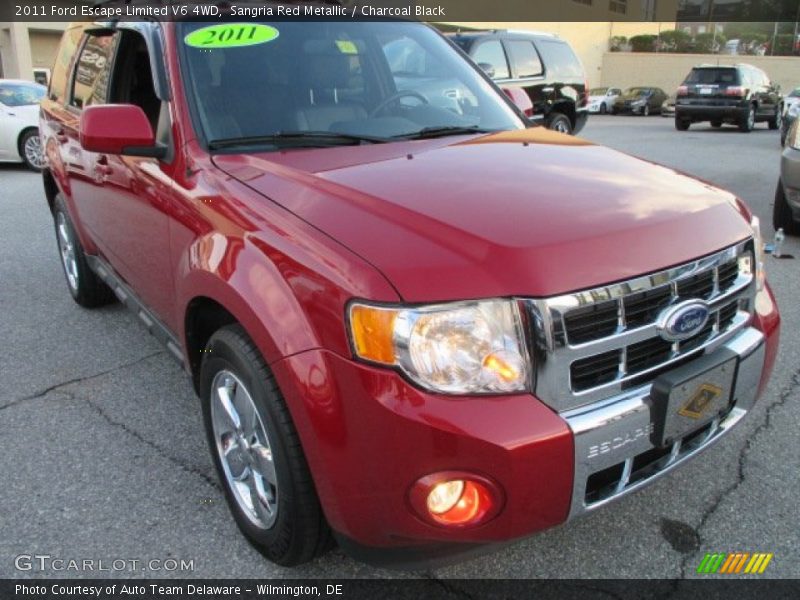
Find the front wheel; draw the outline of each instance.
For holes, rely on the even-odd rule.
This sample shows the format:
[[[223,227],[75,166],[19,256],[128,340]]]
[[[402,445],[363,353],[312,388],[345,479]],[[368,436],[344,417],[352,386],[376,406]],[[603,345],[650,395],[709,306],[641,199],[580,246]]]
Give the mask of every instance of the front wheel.
[[[642,116],[646,117],[650,115],[650,110],[649,105],[646,104],[643,108],[642,111]]]
[[[62,266],[70,293],[76,303],[86,308],[91,308],[104,305],[114,300],[115,296],[109,287],[89,268],[84,251],[68,213],[63,198],[59,196],[55,199],[53,216],[55,225],[55,230]]]
[[[788,203],[782,183],[779,180],[776,191],[773,212],[773,226],[776,231],[781,228],[788,234],[793,235],[800,235],[800,223],[794,220],[794,216],[791,208]]]
[[[722,121],[720,120],[712,120],[710,123],[712,128],[721,128],[722,126]]]
[[[601,115],[605,115],[607,112],[607,108],[604,102],[600,105],[599,112]]]
[[[19,143],[21,156],[26,167],[37,172],[41,171],[45,163],[43,151],[38,130],[32,129],[28,129],[21,138]]]
[[[572,125],[570,119],[562,113],[554,112],[548,119],[548,128],[555,131],[566,134],[572,134]]]
[[[206,347],[200,375],[201,397],[205,427],[214,462],[230,509],[238,526],[247,539],[271,561],[284,566],[292,566],[307,562],[331,547],[330,530],[324,517],[297,433],[290,414],[273,376],[253,342],[239,324],[222,328],[212,336]]]

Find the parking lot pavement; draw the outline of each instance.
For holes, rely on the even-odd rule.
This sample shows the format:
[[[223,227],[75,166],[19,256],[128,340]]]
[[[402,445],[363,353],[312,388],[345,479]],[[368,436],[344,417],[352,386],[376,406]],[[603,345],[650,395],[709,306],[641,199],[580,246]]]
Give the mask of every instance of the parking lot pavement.
[[[0,336],[6,345],[0,364],[0,472],[4,473],[0,496],[0,576],[91,576],[99,573],[16,571],[14,558],[22,554],[45,554],[66,559],[193,560],[194,571],[125,571],[123,575],[163,577],[401,577],[413,574],[378,570],[351,560],[337,550],[295,571],[274,567],[246,544],[229,515],[205,445],[198,404],[186,376],[128,312],[117,305],[90,312],[77,307],[69,297],[59,265],[52,228],[38,176],[16,167],[0,167]],[[781,351],[771,385],[753,413],[733,433],[703,455],[651,487],[597,513],[477,559],[426,574],[437,577],[598,577],[602,578],[691,576],[705,552],[759,551],[775,553],[766,576],[800,577],[799,454],[796,450],[800,418],[797,407],[800,396],[800,304],[796,301],[800,261],[768,259],[768,272],[784,316]],[[771,237],[771,202],[778,175],[779,136],[762,125],[749,135],[697,125],[687,133],[676,132],[669,118],[592,117],[582,137],[694,174],[737,193],[757,212]],[[800,258],[800,239],[788,239],[785,251]]]

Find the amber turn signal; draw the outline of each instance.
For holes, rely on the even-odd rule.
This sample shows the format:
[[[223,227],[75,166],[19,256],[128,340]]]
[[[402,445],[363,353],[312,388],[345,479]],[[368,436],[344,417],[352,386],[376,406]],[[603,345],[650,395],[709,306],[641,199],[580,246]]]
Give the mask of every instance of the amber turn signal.
[[[395,354],[393,341],[394,325],[398,311],[385,308],[378,308],[356,304],[351,307],[350,316],[351,329],[356,353],[362,358],[375,362],[390,365],[395,363]]]

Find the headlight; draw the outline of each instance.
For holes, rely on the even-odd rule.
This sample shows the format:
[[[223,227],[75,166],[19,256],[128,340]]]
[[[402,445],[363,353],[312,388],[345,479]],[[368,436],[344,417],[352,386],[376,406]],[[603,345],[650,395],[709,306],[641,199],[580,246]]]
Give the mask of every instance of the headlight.
[[[635,100],[637,101],[633,101],[631,105],[634,106],[641,106],[645,104],[645,100]]]
[[[757,290],[760,291],[764,289],[765,279],[765,261],[764,244],[760,228],[760,220],[754,216],[751,221],[751,225],[753,232],[753,238],[755,249],[755,256],[754,275],[756,280]]]
[[[396,308],[354,303],[349,308],[349,325],[355,354],[364,360],[397,368],[417,384],[433,391],[452,394],[487,394],[525,391],[528,387],[530,369],[523,339],[521,320],[517,303],[510,300],[492,300],[409,308]]]

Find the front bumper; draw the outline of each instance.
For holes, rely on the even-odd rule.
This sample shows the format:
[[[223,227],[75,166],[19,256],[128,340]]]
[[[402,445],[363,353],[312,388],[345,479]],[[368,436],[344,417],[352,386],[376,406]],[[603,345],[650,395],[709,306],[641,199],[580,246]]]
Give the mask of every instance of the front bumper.
[[[344,548],[366,562],[419,565],[431,557],[453,556],[527,536],[595,509],[643,487],[716,442],[745,416],[753,405],[771,371],[777,347],[779,316],[770,291],[758,293],[753,324],[706,354],[724,352],[737,354],[739,365],[731,410],[695,436],[689,436],[648,462],[655,449],[648,434],[653,423],[648,385],[560,415],[533,396],[451,397],[429,394],[412,386],[394,372],[358,363],[324,350],[313,350],[286,358],[272,366],[297,427],[326,517]],[[504,507],[494,519],[476,528],[450,529],[426,523],[413,512],[408,501],[408,489],[418,479],[430,473],[449,470],[467,471],[490,479],[504,491]],[[595,492],[589,484],[619,464],[620,477]]]

